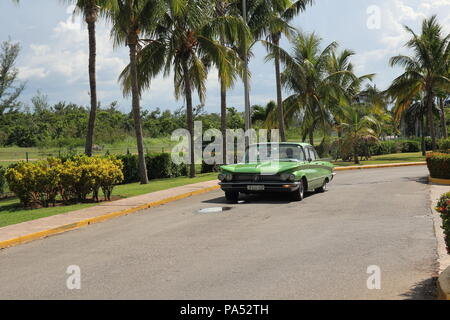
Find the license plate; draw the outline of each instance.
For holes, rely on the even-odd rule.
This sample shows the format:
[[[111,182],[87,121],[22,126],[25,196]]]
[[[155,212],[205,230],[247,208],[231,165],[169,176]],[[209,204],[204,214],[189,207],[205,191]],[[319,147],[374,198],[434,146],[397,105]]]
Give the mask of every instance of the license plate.
[[[249,185],[248,187],[247,185],[247,190],[252,191],[263,191],[265,190],[265,186],[263,185]]]

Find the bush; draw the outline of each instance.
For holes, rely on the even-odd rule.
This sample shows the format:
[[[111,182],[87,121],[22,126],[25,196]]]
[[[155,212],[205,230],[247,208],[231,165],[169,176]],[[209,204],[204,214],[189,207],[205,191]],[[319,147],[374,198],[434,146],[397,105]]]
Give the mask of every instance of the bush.
[[[411,140],[409,141],[401,141],[401,152],[404,153],[410,153],[419,152],[420,150],[420,143],[417,141]]]
[[[448,139],[440,139],[438,142],[438,146],[440,151],[441,150],[443,152],[450,153],[450,138],[446,138]]]
[[[6,178],[5,177],[6,170],[1,166],[0,167],[0,195],[4,193],[5,191]]]
[[[427,164],[430,174],[432,178],[445,179],[450,179],[450,154],[442,153],[428,153],[427,156]]]
[[[437,205],[436,211],[438,211],[439,212],[443,222],[442,229],[444,230],[445,240],[447,247],[447,251],[450,255],[450,192],[442,195]]]
[[[59,159],[52,158],[52,159],[35,162],[19,162],[14,166],[6,171],[6,177],[10,190],[16,194],[24,206],[34,205],[36,204],[48,207],[49,203],[55,203],[58,192],[59,180],[59,173],[61,162]]]
[[[50,158],[36,162],[19,162],[6,171],[6,178],[11,191],[17,195],[24,206],[32,206],[39,205],[44,207],[48,207],[50,203],[56,204],[56,198],[59,193],[64,202],[75,200],[82,201],[86,200],[89,194],[93,194],[93,199],[98,201],[98,195],[100,187],[103,190],[106,200],[110,200],[113,187],[117,184],[121,183],[123,179],[122,166],[122,162],[114,158],[89,157],[84,156],[76,156],[71,159],[64,162],[60,159],[56,158]]]
[[[124,178],[123,183],[127,184],[129,183],[136,182],[140,181],[139,180],[138,158],[138,157],[129,153],[125,155],[120,155],[116,157],[123,162],[123,170]]]
[[[152,153],[145,156],[148,178],[151,179],[172,178],[187,175],[187,166],[183,164],[178,165],[173,162],[169,153]],[[116,157],[123,162],[124,183],[139,182],[138,155],[127,154]]]
[[[399,153],[402,149],[401,145],[402,144],[397,141],[381,141],[376,144],[370,147],[370,151],[371,155],[384,155],[388,154]]]

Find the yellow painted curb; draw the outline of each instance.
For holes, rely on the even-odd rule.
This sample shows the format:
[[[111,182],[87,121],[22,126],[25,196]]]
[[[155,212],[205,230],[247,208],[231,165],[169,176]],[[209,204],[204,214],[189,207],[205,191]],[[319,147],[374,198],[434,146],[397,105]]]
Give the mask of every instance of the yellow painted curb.
[[[167,198],[161,200],[148,203],[135,207],[115,212],[110,213],[96,217],[83,220],[74,223],[68,224],[55,228],[38,232],[7,240],[0,241],[0,249],[2,249],[24,243],[72,230],[118,217],[131,214],[142,210],[158,206],[197,195],[220,189],[219,184],[218,186],[209,187]]]
[[[395,167],[414,166],[419,166],[426,165],[426,162],[412,162],[410,163],[394,163],[388,164],[368,165],[357,166],[341,167],[335,167],[334,171],[339,171],[358,170],[368,169],[387,168]]]
[[[428,178],[430,183],[434,183],[444,185],[450,185],[450,179],[444,179],[432,178],[430,175]]]

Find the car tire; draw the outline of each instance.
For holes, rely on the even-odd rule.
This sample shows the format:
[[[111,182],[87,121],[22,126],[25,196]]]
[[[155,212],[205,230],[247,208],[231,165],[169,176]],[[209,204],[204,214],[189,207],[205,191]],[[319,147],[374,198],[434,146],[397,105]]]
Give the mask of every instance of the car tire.
[[[227,201],[227,202],[232,203],[237,203],[239,198],[239,192],[226,191],[225,193],[225,197]]]
[[[300,183],[299,189],[298,189],[292,193],[291,198],[292,196],[292,200],[297,201],[301,201],[304,199],[305,189],[305,184],[304,180],[301,180]]]
[[[322,187],[316,189],[314,190],[318,193],[322,193],[327,191],[328,179],[325,179],[324,183],[323,183]]]

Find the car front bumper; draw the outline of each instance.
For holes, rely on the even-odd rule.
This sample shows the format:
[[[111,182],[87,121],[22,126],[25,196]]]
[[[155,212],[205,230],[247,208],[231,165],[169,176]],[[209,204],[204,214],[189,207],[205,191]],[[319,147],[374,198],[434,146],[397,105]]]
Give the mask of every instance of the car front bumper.
[[[227,191],[247,193],[252,193],[275,192],[292,192],[298,190],[300,186],[300,182],[262,182],[258,183],[246,182],[221,182],[219,184],[222,190]],[[264,190],[253,190],[249,189],[249,186],[264,186]]]

